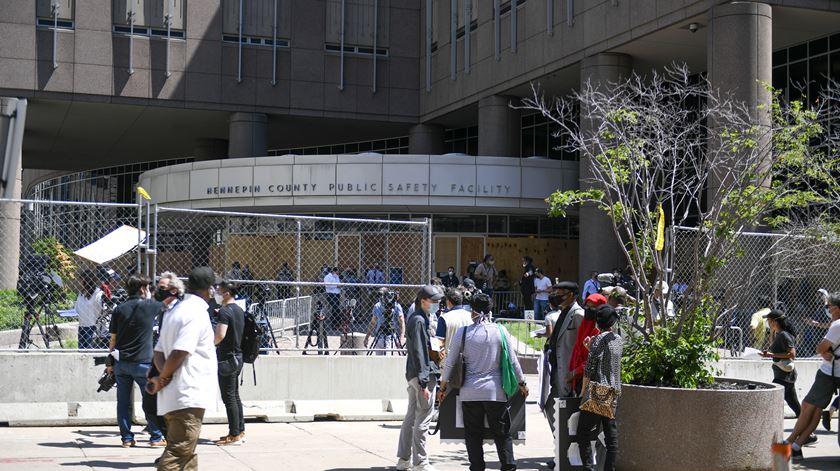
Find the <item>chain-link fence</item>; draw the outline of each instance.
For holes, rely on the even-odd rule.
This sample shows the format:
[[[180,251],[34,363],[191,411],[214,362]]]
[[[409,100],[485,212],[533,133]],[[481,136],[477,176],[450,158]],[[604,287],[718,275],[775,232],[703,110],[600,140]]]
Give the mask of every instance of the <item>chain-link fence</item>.
[[[167,270],[184,278],[193,267],[207,265],[224,278],[239,283],[242,302],[264,328],[263,348],[278,351],[300,351],[325,354],[339,351],[363,353],[383,334],[397,341],[387,343],[389,349],[400,350],[402,335],[398,312],[406,311],[419,287],[429,282],[431,267],[431,237],[429,220],[411,221],[314,217],[167,208],[143,204],[134,205],[18,200],[0,200],[0,349],[104,349],[108,346],[111,311],[128,296],[123,288],[125,279],[134,272],[159,275]],[[396,309],[374,309],[383,295],[401,307]],[[396,329],[383,328],[392,315]]]
[[[711,292],[723,309],[716,325],[728,349],[736,353],[748,346],[762,350],[769,347],[769,329],[761,315],[774,308],[784,311],[797,331],[797,356],[804,357],[815,355],[815,347],[823,337],[830,322],[830,317],[825,308],[821,289],[830,293],[840,291],[840,270],[835,262],[840,258],[840,244],[834,241],[789,234],[743,233],[737,237],[734,255],[716,273]],[[693,269],[696,265],[695,254],[700,253],[704,239],[694,230],[683,229],[676,232],[674,238],[676,245],[672,282],[674,303],[679,304],[682,287],[691,281]]]
[[[404,310],[412,303],[417,289],[430,281],[431,237],[429,220],[407,221],[299,216],[181,209],[158,207],[150,244],[156,255],[156,265],[151,269],[157,273],[167,270],[180,274],[187,273],[193,266],[208,265],[225,278],[240,283],[242,297],[248,300],[249,308],[273,335],[267,337],[263,346],[280,350],[293,349],[323,353],[364,348],[383,332],[385,313],[374,307],[380,300],[380,288],[393,294]],[[401,331],[393,335],[400,341]]]

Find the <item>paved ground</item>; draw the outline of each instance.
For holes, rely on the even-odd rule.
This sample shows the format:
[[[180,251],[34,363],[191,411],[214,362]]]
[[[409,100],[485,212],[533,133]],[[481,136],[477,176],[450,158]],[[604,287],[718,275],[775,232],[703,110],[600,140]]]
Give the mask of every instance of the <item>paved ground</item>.
[[[210,441],[226,433],[226,425],[205,425],[202,431],[202,440],[198,448],[201,471],[225,471],[282,469],[300,471],[344,471],[392,469],[399,422],[316,422],[296,424],[276,424],[250,423],[246,424],[248,439],[244,446],[219,448]],[[121,449],[115,427],[0,428],[0,470],[105,470],[143,468],[150,469],[160,450],[147,447],[147,435],[139,435],[138,448]],[[552,452],[548,427],[534,405],[528,405],[528,445],[515,448],[520,470],[538,470]],[[798,470],[840,470],[840,460],[836,436],[823,431],[817,444],[805,449],[807,460],[793,467]],[[435,436],[429,442],[435,466],[441,471],[465,469],[467,465],[464,447],[456,445],[442,445]],[[485,446],[489,468],[498,469],[494,451]],[[791,429],[794,421],[788,420],[785,427]]]

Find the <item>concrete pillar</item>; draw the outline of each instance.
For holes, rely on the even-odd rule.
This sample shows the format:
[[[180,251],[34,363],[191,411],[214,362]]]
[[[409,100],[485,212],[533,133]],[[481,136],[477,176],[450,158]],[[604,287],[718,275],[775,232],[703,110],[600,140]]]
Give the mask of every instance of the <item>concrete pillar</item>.
[[[734,99],[744,103],[758,125],[771,126],[770,104],[772,95],[764,88],[764,83],[772,83],[772,9],[768,4],[752,2],[733,2],[712,7],[709,13],[707,60],[708,77],[713,89],[731,93]],[[713,200],[713,196],[718,187],[714,180],[709,183],[709,200]],[[770,142],[763,142],[759,146],[766,146]]]
[[[624,268],[627,264],[609,218],[604,212],[593,205],[584,205],[580,208],[579,219],[579,245],[578,268],[578,283],[582,283],[588,278],[591,271],[606,272],[616,267]],[[594,85],[602,86],[629,76],[632,71],[632,57],[623,54],[611,53],[601,53],[584,59],[581,64],[581,85],[588,81]],[[589,160],[582,157],[580,164],[579,184],[581,189],[593,187],[591,180],[592,174]],[[593,124],[584,119],[585,111],[581,110],[581,127],[584,132],[592,128]]]
[[[229,132],[228,155],[231,158],[260,157],[267,155],[267,115],[260,113],[246,113],[236,112],[231,115]]]
[[[197,140],[194,148],[193,155],[195,161],[200,161],[222,159],[226,158],[228,154],[228,140],[223,139],[203,138]]]
[[[17,203],[0,204],[0,266],[4,267],[0,271],[0,289],[16,289],[18,280],[20,256],[21,210],[21,204]],[[14,198],[20,198],[22,186],[22,170],[18,169],[15,181]]]
[[[409,131],[409,154],[422,154],[439,155],[445,153],[445,132],[442,126],[426,124],[418,124],[411,127]]]
[[[478,108],[478,155],[485,156],[497,156],[520,157],[520,145],[521,123],[519,110],[511,109],[510,104],[518,104],[521,98],[506,96],[491,96],[479,99]]]

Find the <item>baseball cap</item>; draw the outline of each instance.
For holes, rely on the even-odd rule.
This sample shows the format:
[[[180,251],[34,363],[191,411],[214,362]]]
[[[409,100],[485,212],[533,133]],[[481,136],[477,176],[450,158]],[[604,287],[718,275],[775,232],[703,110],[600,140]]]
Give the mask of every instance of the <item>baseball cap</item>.
[[[432,301],[439,302],[444,296],[442,292],[436,287],[432,285],[424,285],[420,290],[418,294],[418,299],[431,299]]]
[[[192,270],[188,278],[188,287],[192,290],[200,290],[207,289],[214,285],[221,283],[222,279],[214,273],[210,267],[204,266],[202,267],[197,267]]]

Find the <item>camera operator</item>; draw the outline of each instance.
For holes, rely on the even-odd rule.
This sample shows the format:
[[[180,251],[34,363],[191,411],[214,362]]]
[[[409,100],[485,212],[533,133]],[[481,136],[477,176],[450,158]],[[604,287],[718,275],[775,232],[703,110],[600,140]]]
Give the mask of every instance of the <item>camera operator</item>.
[[[156,400],[146,392],[147,377],[153,358],[153,328],[158,315],[163,308],[161,302],[151,299],[150,280],[142,275],[132,275],[125,284],[130,299],[116,307],[111,319],[109,351],[118,350],[118,359],[113,369],[116,377],[117,389],[117,417],[121,435],[122,447],[126,448],[135,446],[136,442],[131,431],[131,394],[134,382],[140,387],[145,415],[148,425],[151,447],[164,447],[166,443],[158,424],[156,411],[151,406],[151,402]]]
[[[103,312],[103,293],[98,284],[98,279],[92,270],[87,270],[81,273],[81,289],[78,294],[73,308],[77,311],[79,324],[78,331],[78,349],[94,349],[94,340],[97,335],[97,321]]]
[[[368,348],[370,336],[374,334],[375,342],[374,348],[383,350],[401,348],[405,345],[405,319],[402,307],[397,301],[397,293],[386,288],[381,288],[378,292],[379,300],[372,308],[372,317],[364,341],[364,347]],[[376,355],[385,355],[385,351],[377,351]],[[397,338],[399,338],[399,344],[395,345]]]
[[[447,274],[442,277],[441,281],[444,287],[449,288],[453,288],[459,286],[459,281],[458,277],[455,273],[455,268],[451,266],[447,269]]]

